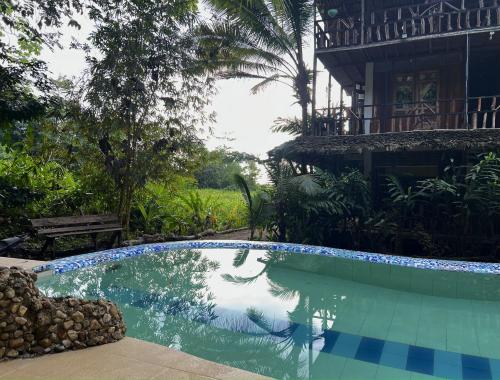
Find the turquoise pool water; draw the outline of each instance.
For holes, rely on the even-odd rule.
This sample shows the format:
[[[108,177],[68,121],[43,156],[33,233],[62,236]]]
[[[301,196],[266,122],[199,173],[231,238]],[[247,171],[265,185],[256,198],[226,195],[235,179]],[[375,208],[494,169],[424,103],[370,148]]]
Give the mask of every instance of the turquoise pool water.
[[[144,255],[52,276],[41,277],[37,284],[49,296],[104,297],[117,303],[123,312],[128,328],[127,335],[178,349],[203,358],[276,378],[293,379],[416,379],[425,378],[472,379],[500,379],[500,276],[453,272],[422,270],[328,257],[258,250],[214,249],[168,251]]]

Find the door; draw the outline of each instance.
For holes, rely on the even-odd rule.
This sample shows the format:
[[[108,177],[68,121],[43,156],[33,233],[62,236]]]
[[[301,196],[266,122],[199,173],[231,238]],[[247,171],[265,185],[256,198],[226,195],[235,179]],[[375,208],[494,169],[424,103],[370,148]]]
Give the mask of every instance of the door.
[[[391,123],[391,132],[410,131],[420,129],[436,129],[439,125],[439,106],[438,102],[439,84],[439,78],[438,71],[434,70],[432,71],[422,71],[413,73],[395,74],[393,81],[393,86],[394,90]]]

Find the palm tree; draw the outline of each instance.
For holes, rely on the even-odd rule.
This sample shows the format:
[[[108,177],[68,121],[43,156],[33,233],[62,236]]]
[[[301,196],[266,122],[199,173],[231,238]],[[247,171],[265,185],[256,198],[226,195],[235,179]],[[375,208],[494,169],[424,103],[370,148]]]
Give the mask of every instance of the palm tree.
[[[310,85],[312,73],[307,67],[304,60],[304,40],[312,27],[314,12],[313,2],[309,0],[207,0],[215,14],[214,21],[202,24],[197,32],[201,49],[200,54],[204,68],[216,73],[222,78],[248,78],[261,79],[252,89],[253,94],[274,82],[284,83],[291,88],[302,110],[301,126],[303,135],[307,133],[308,125],[308,105],[310,101]]]

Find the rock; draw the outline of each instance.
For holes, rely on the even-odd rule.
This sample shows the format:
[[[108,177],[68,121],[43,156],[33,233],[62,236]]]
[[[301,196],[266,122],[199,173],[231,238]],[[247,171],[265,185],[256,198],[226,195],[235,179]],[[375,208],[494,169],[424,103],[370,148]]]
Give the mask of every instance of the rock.
[[[43,306],[41,301],[39,300],[35,300],[32,304],[33,309],[37,312],[41,310],[42,310]]]
[[[74,321],[72,320],[68,320],[63,323],[63,326],[66,331],[67,330],[71,329],[74,325]]]
[[[14,289],[13,289],[9,287],[8,289],[7,287],[4,293],[5,297],[9,299],[11,299],[15,297],[15,293]]]
[[[31,350],[34,354],[41,355],[45,353],[45,349],[40,346],[35,346],[31,348]]]
[[[72,319],[76,322],[83,322],[85,317],[84,318],[84,314],[79,311],[78,311],[74,313],[73,312]]]
[[[70,299],[67,299],[68,304],[73,307],[74,306],[78,304],[78,301],[77,300],[73,298],[68,298]]]
[[[93,319],[90,323],[90,327],[89,325],[90,330],[97,330],[101,328],[101,324],[95,319]]]
[[[66,347],[64,345],[60,344],[59,344],[55,346],[54,349],[55,352],[62,352],[66,350]]]
[[[76,349],[83,349],[87,347],[87,345],[79,341],[74,341],[73,343],[73,347]]]
[[[76,331],[72,330],[68,330],[67,333],[68,338],[73,341],[78,339],[78,333]]]
[[[17,330],[17,325],[14,324],[14,323],[10,323],[12,324],[8,324],[4,329],[4,332],[12,332],[16,330]]]
[[[11,309],[10,309],[12,314],[16,314],[20,306],[20,304],[16,303],[17,304],[13,304],[11,307]]]
[[[22,270],[0,269],[0,359],[31,356],[64,351],[68,349],[81,349],[86,347],[108,343],[122,338],[125,330],[122,316],[116,305],[103,299],[96,301],[79,300],[71,297],[63,298],[48,298],[38,291],[35,284],[36,275],[28,273]]]
[[[20,338],[11,339],[9,342],[9,347],[12,348],[17,348],[21,347],[24,343],[24,339],[20,337]]]
[[[56,313],[56,317],[61,319],[63,320],[67,319],[67,314],[66,314],[60,310],[57,310]]]
[[[28,309],[26,306],[22,305],[19,307],[18,314],[19,316],[23,317],[26,313]]]
[[[16,316],[15,321],[18,325],[24,325],[29,321],[26,318],[22,317],[17,317]]]
[[[51,340],[47,338],[43,339],[39,341],[39,345],[44,348],[47,348],[51,346],[52,344]]]
[[[50,324],[51,320],[51,318],[49,314],[43,312],[39,312],[37,316],[37,322],[40,326],[44,326]]]
[[[7,352],[6,356],[10,358],[17,358],[19,356],[19,352],[16,350],[12,349]]]

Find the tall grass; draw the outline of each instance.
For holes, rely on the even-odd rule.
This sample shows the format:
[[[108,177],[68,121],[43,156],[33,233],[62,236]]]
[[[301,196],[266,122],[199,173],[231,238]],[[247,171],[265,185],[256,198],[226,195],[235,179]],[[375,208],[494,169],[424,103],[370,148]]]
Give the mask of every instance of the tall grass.
[[[245,227],[248,219],[245,205],[240,193],[234,190],[199,189],[191,184],[183,184],[179,186],[167,186],[160,184],[148,184],[145,191],[136,202],[135,213],[133,220],[135,229],[139,232],[172,234],[181,235],[198,233],[210,229],[219,231],[229,229]]]

